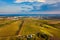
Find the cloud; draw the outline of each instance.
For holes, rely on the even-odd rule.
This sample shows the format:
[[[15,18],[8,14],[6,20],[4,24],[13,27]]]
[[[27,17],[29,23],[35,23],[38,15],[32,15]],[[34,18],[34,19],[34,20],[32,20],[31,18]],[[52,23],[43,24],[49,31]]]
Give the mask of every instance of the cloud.
[[[23,6],[17,5],[7,5],[5,6],[0,6],[0,13],[19,13],[23,11],[29,11],[33,9],[31,6],[25,5],[24,6],[22,5]]]
[[[46,3],[51,4],[55,3],[60,2],[60,0],[46,0]]]
[[[0,13],[14,13],[19,12],[20,8],[17,6],[6,6],[4,7],[0,7]]]
[[[15,3],[26,2],[27,1],[32,2],[37,1],[38,2],[42,2],[46,3],[51,4],[58,2],[60,2],[60,0],[16,0]]]
[[[28,13],[29,14],[29,13],[32,14],[32,13],[35,13],[38,14],[39,12],[40,14],[45,14],[46,13],[50,14],[51,13],[51,14],[54,14],[54,13],[56,14],[56,13],[60,13],[59,11],[60,11],[60,3],[58,3],[58,0],[56,2],[54,0],[49,0],[49,1],[47,0],[45,1],[45,3],[44,2],[41,3],[41,2],[33,2],[33,3],[32,2],[26,2],[26,3],[19,3],[21,0],[17,0],[18,3],[12,3],[12,0],[11,1],[5,0],[5,1],[0,1],[0,13]],[[39,0],[39,1],[44,1],[44,0]],[[45,3],[48,3],[48,4],[45,4]],[[9,4],[8,2],[10,2]],[[57,4],[55,4],[57,2]],[[1,6],[2,4],[3,6]],[[60,2],[60,1],[59,2]],[[31,4],[31,5],[30,5]],[[35,12],[36,11],[36,12]]]
[[[50,4],[58,2],[60,2],[60,0],[0,0],[1,2],[12,3],[18,3],[27,1],[34,2],[32,1],[42,2]]]
[[[45,0],[16,0],[15,3],[26,2],[35,2],[33,1],[41,2],[45,2]]]
[[[31,11],[60,11],[60,2],[52,4],[44,4],[42,3],[39,7],[39,4],[33,5],[33,10]]]
[[[36,0],[39,2],[46,2],[46,0]]]
[[[39,11],[37,12],[25,12],[28,14],[60,14],[60,11]]]

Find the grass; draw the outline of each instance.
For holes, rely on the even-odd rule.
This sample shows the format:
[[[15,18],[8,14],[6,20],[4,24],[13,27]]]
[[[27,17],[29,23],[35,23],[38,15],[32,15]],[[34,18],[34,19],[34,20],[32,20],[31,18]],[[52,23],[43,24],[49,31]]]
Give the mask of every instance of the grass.
[[[20,24],[20,20],[18,21],[16,21],[10,24],[2,26],[0,29],[0,36],[10,36],[15,35],[15,34],[18,29]]]
[[[41,34],[40,37],[38,37],[35,35],[36,40],[45,40],[44,38],[41,37],[41,35],[46,34],[46,35],[52,36],[55,40],[59,40],[60,39],[60,30],[59,27],[57,27],[57,26],[60,26],[59,24],[60,21],[58,20],[57,22],[56,20],[36,20],[35,18],[24,18],[23,20],[24,20],[24,22],[20,31],[20,30],[19,35],[23,35],[24,36],[24,35],[32,35],[32,34],[37,34],[38,32]],[[6,36],[8,36],[8,38],[0,38],[0,40],[5,40],[6,39],[6,40],[16,40],[16,38],[15,37],[10,37],[10,36],[16,36],[16,32],[17,32],[17,30],[19,30],[19,27],[22,21],[22,19],[19,20],[16,20],[16,21],[15,20],[5,20],[3,21],[3,20],[0,20],[0,25],[2,25],[2,26],[0,26],[0,37],[4,37],[4,36],[6,37]],[[53,26],[53,25],[51,25],[53,21],[53,24],[56,24]],[[23,40],[25,39],[26,40],[26,38],[23,38]],[[5,25],[3,26],[3,24]],[[56,26],[56,27],[55,27]],[[32,40],[33,40],[33,39]]]
[[[49,21],[53,21],[51,20],[35,20],[35,21],[28,19],[30,20],[25,20],[25,22],[22,29],[20,33],[22,35],[33,34],[33,33],[42,32],[42,35],[44,33],[51,36],[56,37],[56,40],[59,38],[60,38],[60,34],[59,36],[60,33],[59,29],[49,25],[47,25]],[[41,23],[42,26],[40,26]],[[54,22],[55,24],[55,21]]]

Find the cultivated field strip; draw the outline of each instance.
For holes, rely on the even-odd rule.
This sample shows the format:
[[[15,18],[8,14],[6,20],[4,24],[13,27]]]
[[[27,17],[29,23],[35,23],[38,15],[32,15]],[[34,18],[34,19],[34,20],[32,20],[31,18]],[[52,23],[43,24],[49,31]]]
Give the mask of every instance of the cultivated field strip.
[[[20,20],[16,21],[11,23],[12,24],[2,26],[0,29],[0,36],[10,36],[15,35],[16,31],[19,29],[20,21]]]
[[[22,19],[13,21],[15,20],[11,21],[8,22],[8,23],[3,26],[0,27],[0,40],[60,40],[60,33],[59,29],[54,27],[55,26],[51,26],[51,22],[49,25],[48,22],[53,20],[38,20],[34,18],[26,18]],[[54,20],[54,22],[55,22],[55,21]],[[11,23],[10,24],[10,22],[11,22]]]

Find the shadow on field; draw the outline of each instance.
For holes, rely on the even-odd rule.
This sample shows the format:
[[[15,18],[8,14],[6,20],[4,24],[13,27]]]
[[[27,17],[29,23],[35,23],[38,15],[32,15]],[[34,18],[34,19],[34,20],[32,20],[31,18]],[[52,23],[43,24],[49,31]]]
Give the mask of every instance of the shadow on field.
[[[35,34],[26,35],[20,36],[16,36],[4,37],[0,37],[0,40],[54,40],[53,37],[43,33],[43,34],[39,32]]]

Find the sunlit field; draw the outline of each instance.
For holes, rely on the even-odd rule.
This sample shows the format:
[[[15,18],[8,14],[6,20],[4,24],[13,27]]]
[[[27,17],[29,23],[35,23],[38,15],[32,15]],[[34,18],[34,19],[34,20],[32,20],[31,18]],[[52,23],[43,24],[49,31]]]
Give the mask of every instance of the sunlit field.
[[[27,17],[29,18],[25,17],[27,18],[23,17],[21,17],[17,19],[16,18],[14,19],[10,19],[6,18],[0,19],[0,40],[60,40],[60,20],[52,20],[40,19],[32,17]]]

